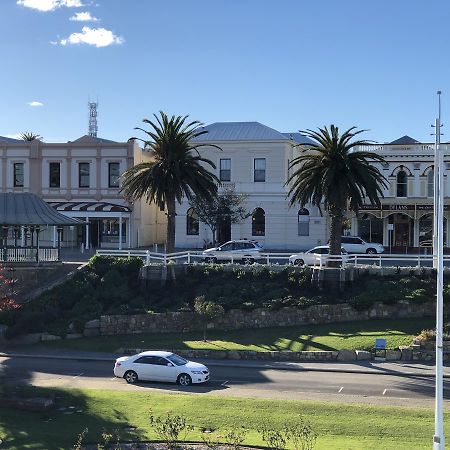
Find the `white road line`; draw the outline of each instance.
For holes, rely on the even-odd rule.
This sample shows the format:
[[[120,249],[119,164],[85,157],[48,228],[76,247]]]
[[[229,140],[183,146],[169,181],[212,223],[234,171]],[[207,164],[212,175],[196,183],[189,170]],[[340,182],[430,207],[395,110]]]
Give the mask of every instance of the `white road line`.
[[[221,386],[225,386],[228,382],[229,384],[229,380],[224,381],[222,384],[221,382]]]
[[[338,392],[339,393],[341,393],[344,388],[345,387],[341,387]]]
[[[382,392],[383,397],[386,393],[387,389],[384,389],[383,394]]]
[[[83,373],[79,373],[78,375],[74,376],[73,375],[73,379],[77,378],[85,374]]]

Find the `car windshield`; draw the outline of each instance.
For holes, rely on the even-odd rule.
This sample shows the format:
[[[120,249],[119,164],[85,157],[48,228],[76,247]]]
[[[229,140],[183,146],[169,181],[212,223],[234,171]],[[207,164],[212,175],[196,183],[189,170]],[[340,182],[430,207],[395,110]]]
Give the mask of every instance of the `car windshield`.
[[[173,363],[177,366],[181,366],[187,364],[188,361],[181,357],[175,354],[173,354],[171,355],[166,357],[169,361]]]

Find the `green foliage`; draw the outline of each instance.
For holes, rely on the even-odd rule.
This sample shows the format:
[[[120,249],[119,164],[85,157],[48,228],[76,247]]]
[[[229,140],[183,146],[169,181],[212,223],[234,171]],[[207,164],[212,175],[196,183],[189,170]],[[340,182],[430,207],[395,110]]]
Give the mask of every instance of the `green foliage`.
[[[262,439],[270,450],[282,450],[286,448],[286,439],[282,430],[279,429],[268,423],[263,423],[258,430],[260,434]]]
[[[170,412],[167,412],[165,416],[154,416],[150,411],[149,421],[158,439],[166,443],[166,444],[169,449],[173,449],[177,448],[177,443],[180,439],[181,434],[183,442],[187,434],[193,427],[188,424],[186,418],[181,415],[174,415]]]
[[[290,441],[294,449],[295,450],[312,450],[316,442],[317,438],[317,434],[312,427],[310,423],[306,421],[303,417],[299,416],[295,423],[288,422],[283,426],[283,430],[287,440]]]
[[[224,309],[222,306],[210,301],[206,301],[204,296],[200,296],[195,299],[194,308],[195,312],[199,315],[207,320],[216,320],[224,314]]]

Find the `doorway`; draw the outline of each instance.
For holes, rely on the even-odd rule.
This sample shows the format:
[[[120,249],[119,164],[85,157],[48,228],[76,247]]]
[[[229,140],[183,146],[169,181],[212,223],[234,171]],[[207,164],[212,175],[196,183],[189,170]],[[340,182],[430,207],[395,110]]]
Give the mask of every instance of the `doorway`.
[[[226,242],[231,240],[231,220],[229,216],[228,215],[223,218],[218,228],[217,237],[219,244],[222,244]]]
[[[414,220],[407,215],[403,214],[395,214],[390,216],[389,217],[389,223],[394,225],[393,234],[393,240],[392,245],[395,247],[408,247],[413,246],[414,238]]]

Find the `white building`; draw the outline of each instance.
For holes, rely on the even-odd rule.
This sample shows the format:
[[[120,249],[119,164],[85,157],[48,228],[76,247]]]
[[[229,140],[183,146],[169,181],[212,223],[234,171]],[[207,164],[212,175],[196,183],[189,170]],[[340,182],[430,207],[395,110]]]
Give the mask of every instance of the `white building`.
[[[116,142],[89,136],[84,136],[74,141],[63,143],[46,143],[36,140],[30,142],[0,137],[0,192],[31,192],[39,196],[64,215],[78,219],[85,224],[81,227],[65,228],[61,244],[66,247],[103,248],[127,248],[150,243],[154,234],[151,224],[155,220],[152,208],[147,208],[143,214],[141,204],[137,204],[133,210],[131,205],[126,202],[120,192],[120,176],[124,171],[133,166],[134,162],[143,160],[142,151],[135,142]],[[41,245],[56,246],[56,229],[41,230],[40,240]]]
[[[223,242],[230,239],[254,239],[263,244],[266,249],[278,249],[307,248],[326,243],[326,218],[322,217],[317,207],[309,207],[302,209],[298,207],[289,207],[287,197],[288,188],[284,185],[288,178],[288,164],[300,152],[294,145],[307,142],[307,138],[298,133],[284,134],[257,122],[228,122],[226,123],[214,123],[205,127],[208,133],[199,137],[196,143],[213,144],[221,148],[221,150],[211,146],[207,146],[200,149],[202,156],[214,162],[216,166],[216,175],[221,180],[223,188],[234,188],[236,192],[248,194],[245,207],[253,215],[238,224],[226,224],[219,232],[219,240]],[[177,208],[176,231],[176,248],[202,248],[213,239],[208,226],[197,222],[195,212],[185,199]]]

